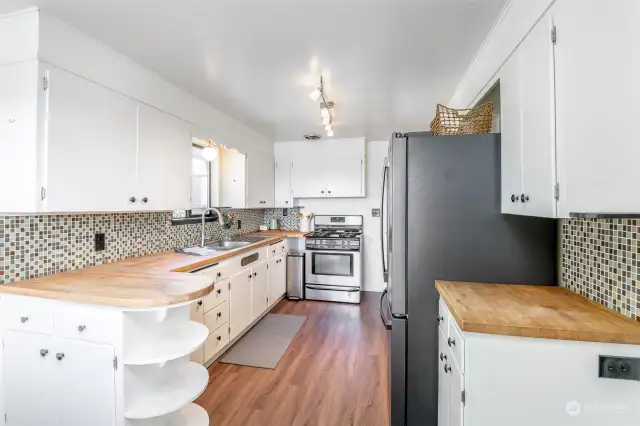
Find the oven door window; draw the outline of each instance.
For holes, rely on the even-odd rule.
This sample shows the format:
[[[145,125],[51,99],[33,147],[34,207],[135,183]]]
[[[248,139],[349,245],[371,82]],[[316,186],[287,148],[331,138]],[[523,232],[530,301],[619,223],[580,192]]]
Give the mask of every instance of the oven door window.
[[[312,253],[312,275],[346,276],[350,277],[353,276],[353,254],[337,253]]]

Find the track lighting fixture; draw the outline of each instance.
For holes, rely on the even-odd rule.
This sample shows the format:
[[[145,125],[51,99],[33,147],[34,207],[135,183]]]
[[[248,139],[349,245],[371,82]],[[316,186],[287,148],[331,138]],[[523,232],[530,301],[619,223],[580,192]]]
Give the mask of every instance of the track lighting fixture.
[[[324,84],[322,76],[320,78],[320,86],[315,89],[310,95],[310,98],[314,101],[321,100],[320,105],[322,122],[329,137],[333,136],[332,124],[333,120],[333,112],[334,104],[332,101],[328,101],[325,96]]]

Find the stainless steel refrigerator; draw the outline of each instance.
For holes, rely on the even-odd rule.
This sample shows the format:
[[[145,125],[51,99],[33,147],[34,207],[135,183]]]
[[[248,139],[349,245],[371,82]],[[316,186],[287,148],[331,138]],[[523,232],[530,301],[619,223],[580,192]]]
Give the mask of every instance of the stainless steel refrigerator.
[[[384,277],[387,287],[380,300],[380,314],[390,333],[391,426],[437,426],[438,352],[437,318],[438,314],[438,294],[433,285],[437,279],[461,281],[546,285],[554,285],[556,281],[556,225],[554,220],[501,214],[501,191],[500,134],[437,137],[428,132],[392,135],[383,173],[381,239]]]

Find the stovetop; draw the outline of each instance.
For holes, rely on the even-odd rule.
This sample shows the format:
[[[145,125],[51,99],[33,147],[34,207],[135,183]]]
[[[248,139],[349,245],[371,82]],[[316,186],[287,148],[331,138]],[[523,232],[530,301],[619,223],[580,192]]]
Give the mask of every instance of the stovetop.
[[[308,238],[336,239],[356,238],[362,234],[362,230],[358,229],[332,229],[328,230],[318,230],[313,232],[306,237]]]

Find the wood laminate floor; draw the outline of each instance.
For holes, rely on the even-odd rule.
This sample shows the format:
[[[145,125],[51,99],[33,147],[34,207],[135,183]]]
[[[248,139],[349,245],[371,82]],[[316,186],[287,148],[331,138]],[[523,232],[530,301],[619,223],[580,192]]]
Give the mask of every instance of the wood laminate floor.
[[[361,305],[353,305],[308,301],[296,302],[282,301],[271,312],[308,316],[307,320],[274,370],[215,363],[209,368],[210,383],[206,391],[196,402],[209,412],[211,426],[261,426],[265,425],[288,426],[340,426],[347,425],[370,426],[388,426],[389,401],[388,396],[388,336],[379,316],[378,305],[379,293],[365,293]]]

